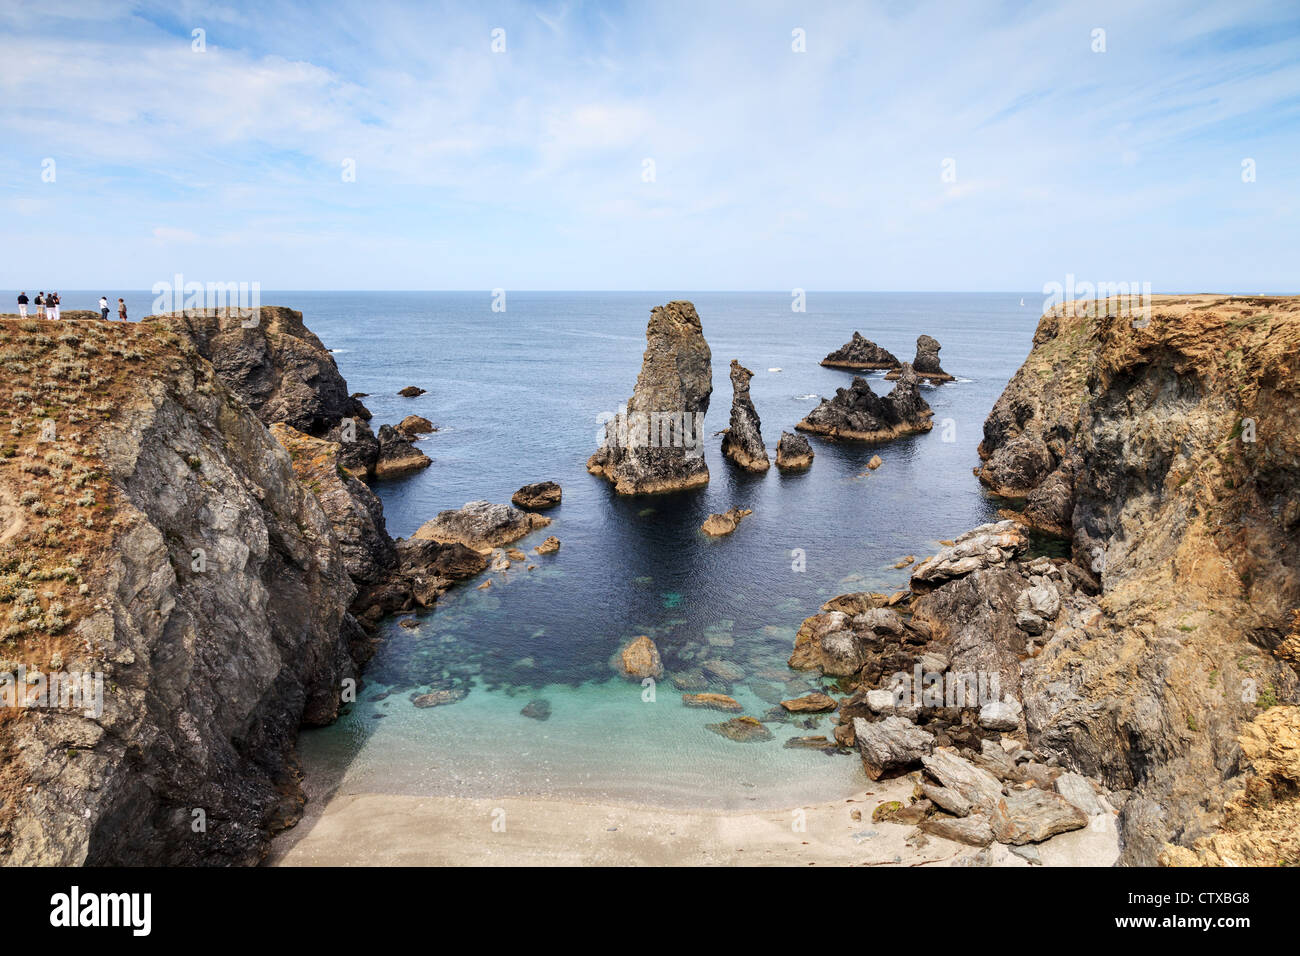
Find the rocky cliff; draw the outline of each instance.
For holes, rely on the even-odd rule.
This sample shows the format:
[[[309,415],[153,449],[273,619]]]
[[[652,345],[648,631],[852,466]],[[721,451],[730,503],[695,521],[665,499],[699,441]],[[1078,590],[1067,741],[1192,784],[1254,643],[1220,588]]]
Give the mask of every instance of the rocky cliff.
[[[0,652],[0,690],[18,697],[0,716],[0,859],[9,864],[256,863],[271,832],[294,821],[301,805],[293,749],[298,727],[332,721],[356,669],[348,649],[359,628],[347,611],[355,590],[336,536],[317,498],[296,478],[289,455],[193,346],[163,325],[89,322],[50,331],[29,321],[0,327],[4,416],[14,424],[0,454],[0,596],[10,620]],[[87,682],[98,679],[102,703],[41,694],[84,674]],[[267,401],[284,390],[270,386]]]
[[[703,452],[704,421],[712,390],[711,353],[703,334],[701,322],[692,302],[675,301],[653,309],[647,328],[647,346],[632,398],[606,425],[604,442],[588,462],[588,470],[611,481],[619,494],[659,493],[707,485],[710,476]]]

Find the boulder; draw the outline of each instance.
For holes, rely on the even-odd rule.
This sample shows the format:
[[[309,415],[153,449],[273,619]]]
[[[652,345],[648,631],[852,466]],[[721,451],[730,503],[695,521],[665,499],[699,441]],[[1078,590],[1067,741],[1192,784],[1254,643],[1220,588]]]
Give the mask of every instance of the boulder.
[[[1090,817],[1107,811],[1087,778],[1077,773],[1067,772],[1058,776],[1054,782],[1055,791],[1068,802]]]
[[[398,432],[409,438],[414,438],[420,435],[433,433],[437,431],[437,427],[427,418],[415,415],[408,415],[395,427]]]
[[[834,698],[819,692],[815,692],[793,699],[780,701],[780,705],[786,710],[793,713],[815,713],[835,710],[838,704]]]
[[[548,536],[541,544],[534,548],[534,552],[539,555],[551,554],[557,552],[561,546],[560,540],[554,536]]]
[[[858,331],[854,331],[849,342],[826,356],[820,363],[823,367],[864,370],[893,369],[899,368],[901,363],[896,356],[862,336]]]
[[[647,346],[633,395],[623,410],[606,424],[603,443],[587,464],[588,471],[612,481],[618,494],[659,493],[703,486],[710,480],[704,453],[704,421],[712,390],[711,355],[696,308],[688,301],[675,301],[653,309],[647,329]]]
[[[730,377],[733,388],[733,396],[729,427],[724,431],[721,449],[724,456],[745,470],[761,473],[767,471],[770,464],[761,433],[761,423],[750,396],[750,383],[753,373],[733,359],[730,364]]]
[[[1007,520],[979,526],[961,535],[950,545],[913,568],[910,585],[913,589],[927,590],[945,582],[984,568],[1005,566],[1008,560],[1028,548],[1028,539],[1022,528],[1015,520]]]
[[[426,539],[445,542],[459,542],[480,551],[486,551],[515,541],[533,531],[551,524],[550,518],[517,510],[505,505],[480,500],[466,503],[461,509],[441,511],[435,518],[423,524],[413,535],[413,539]]]
[[[730,508],[726,513],[713,513],[702,523],[700,531],[714,537],[727,535],[735,531],[741,520],[752,513],[751,509]]]
[[[517,507],[528,510],[543,510],[561,504],[562,492],[561,487],[553,481],[545,481],[523,486],[512,495],[512,503]]]
[[[399,390],[397,394],[403,397],[417,397],[426,393],[426,390],[423,389],[416,386],[406,386]]]
[[[373,468],[374,479],[381,480],[403,476],[427,467],[432,463],[431,459],[415,446],[412,440],[389,425],[381,425],[378,435],[378,455]]]
[[[862,718],[854,718],[853,726],[856,743],[866,772],[872,780],[880,779],[882,775],[891,774],[909,769],[933,749],[934,737],[911,722],[896,716],[890,716],[881,721],[872,723]]]
[[[953,381],[953,376],[945,372],[940,366],[938,355],[941,348],[939,342],[930,336],[924,334],[918,337],[916,344],[916,353],[912,365],[918,376],[935,383]],[[893,380],[899,378],[899,373],[896,369],[885,376],[886,380]]]
[[[648,678],[660,679],[663,675],[663,667],[659,652],[653,641],[647,636],[638,636],[622,649],[620,657],[622,673],[626,677],[638,680]]]
[[[739,712],[744,709],[741,704],[732,697],[723,694],[706,692],[694,694],[687,693],[682,695],[682,701],[685,706],[695,708],[702,708],[733,712]]]
[[[922,792],[932,803],[956,817],[964,817],[970,814],[973,807],[972,803],[955,790],[927,783],[922,783]]]
[[[831,438],[868,441],[882,441],[909,434],[931,430],[933,412],[919,393],[917,377],[909,365],[904,365],[901,377],[892,392],[883,398],[876,395],[864,378],[855,377],[850,387],[837,389],[835,398],[825,399],[796,426],[797,430],[824,435]]]
[[[988,846],[994,840],[994,833],[987,819],[981,816],[972,816],[958,817],[936,814],[921,822],[918,827],[922,832],[955,842],[978,847]]]
[[[1003,784],[990,773],[977,767],[950,750],[937,748],[932,753],[921,758],[925,773],[947,789],[955,792],[972,806],[991,813],[1003,796]]]
[[[748,716],[741,716],[722,723],[705,725],[707,729],[731,740],[744,743],[769,741],[774,737],[763,724],[755,718]]]
[[[1014,731],[1019,728],[1022,710],[1021,704],[1016,699],[1009,698],[1001,700],[987,702],[980,708],[978,720],[980,725],[986,729],[998,731]]]
[[[991,812],[991,824],[996,838],[999,842],[1017,845],[1040,842],[1056,834],[1085,827],[1088,823],[1088,816],[1057,793],[1050,792],[1034,787],[1023,790],[1013,790],[997,802]]]
[[[800,471],[808,469],[811,465],[814,457],[813,451],[807,439],[794,433],[783,431],[778,442],[776,457],[776,467],[782,471]]]

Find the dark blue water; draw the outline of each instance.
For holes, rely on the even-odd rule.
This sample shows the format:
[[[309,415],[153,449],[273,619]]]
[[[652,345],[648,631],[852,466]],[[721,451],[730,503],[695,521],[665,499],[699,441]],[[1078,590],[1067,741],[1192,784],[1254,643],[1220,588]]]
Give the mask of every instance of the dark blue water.
[[[565,496],[552,526],[519,543],[528,550],[551,532],[564,542],[560,553],[494,576],[488,591],[461,584],[411,631],[390,622],[361,699],[337,725],[302,735],[307,772],[349,791],[491,795],[542,793],[696,806],[778,805],[843,795],[863,781],[858,760],[781,747],[785,737],[830,733],[830,718],[769,724],[775,741],[737,745],[705,729],[730,715],[684,708],[670,677],[693,671],[704,657],[725,659],[745,671],[744,680],[710,687],[733,695],[755,716],[819,682],[784,670],[798,624],[832,595],[852,590],[892,590],[904,586],[909,572],[890,567],[903,555],[926,556],[943,540],[994,517],[997,506],[972,476],[984,418],[1030,347],[1040,300],[1019,294],[810,294],[805,313],[793,313],[785,293],[508,293],[506,312],[493,312],[489,293],[289,293],[262,294],[262,303],[294,307],[331,350],[353,391],[363,391],[377,424],[420,413],[441,427],[420,445],[435,463],[410,479],[379,485],[391,534],[407,536],[439,511],[481,498],[504,503],[525,482],[558,480]],[[707,422],[708,488],[669,496],[621,498],[584,468],[601,430],[597,419],[628,400],[639,370],[649,309],[674,297],[694,301],[713,354],[714,394]],[[769,450],[803,415],[853,376],[817,364],[856,330],[907,360],[923,331],[942,342],[941,363],[958,381],[922,389],[934,412],[934,431],[878,446],[812,440],[817,459],[806,474],[750,476],[721,459],[716,433],[727,426],[731,396],[727,365],[733,357],[755,372],[751,388]],[[648,702],[640,686],[614,677],[609,660],[627,640],[643,633],[657,641],[669,672]],[[706,516],[737,505],[754,511],[730,537],[709,540],[697,530]],[[448,686],[470,691],[457,705],[420,710],[410,695]],[[543,724],[518,713],[534,697],[550,701],[553,716]],[[94,291],[64,294],[64,309],[94,306]],[[148,312],[152,298],[127,296],[133,317]],[[428,391],[414,400],[395,394],[412,383]],[[877,373],[867,376],[879,392],[893,387]],[[795,548],[803,551],[805,571],[793,571]],[[864,467],[874,453],[885,461],[874,473]]]

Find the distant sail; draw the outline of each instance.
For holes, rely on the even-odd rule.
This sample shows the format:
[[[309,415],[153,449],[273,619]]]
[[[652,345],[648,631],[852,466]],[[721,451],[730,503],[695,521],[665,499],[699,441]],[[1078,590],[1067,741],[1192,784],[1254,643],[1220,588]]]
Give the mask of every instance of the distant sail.
[[[1022,306],[1022,308],[1025,304],[1023,297],[1022,297],[1020,301],[1020,306]]]

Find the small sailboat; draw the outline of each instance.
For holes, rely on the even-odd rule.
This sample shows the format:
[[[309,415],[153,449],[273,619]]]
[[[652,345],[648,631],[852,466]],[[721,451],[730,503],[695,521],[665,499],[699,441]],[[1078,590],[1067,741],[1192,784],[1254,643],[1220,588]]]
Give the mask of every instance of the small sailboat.
[[[1023,296],[1020,300],[1020,305],[1022,308],[1025,304],[1025,302]]]

